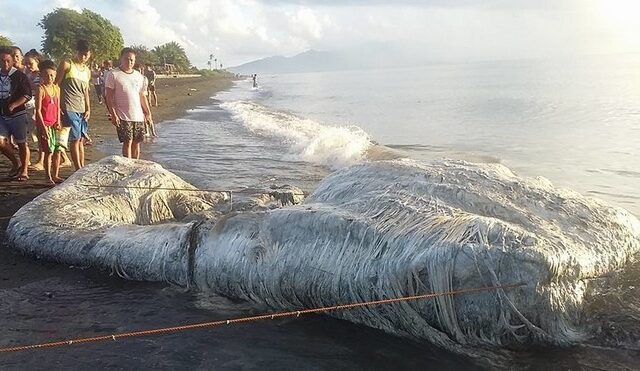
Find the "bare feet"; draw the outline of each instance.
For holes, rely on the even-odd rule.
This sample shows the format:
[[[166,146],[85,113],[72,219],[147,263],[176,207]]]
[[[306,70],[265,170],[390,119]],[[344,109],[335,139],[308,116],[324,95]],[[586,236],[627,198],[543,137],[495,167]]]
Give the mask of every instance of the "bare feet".
[[[30,167],[29,165],[29,170],[36,171],[40,171],[44,170],[44,167],[42,163],[38,163],[34,164],[33,163]]]
[[[65,179],[63,178],[58,177],[54,177],[55,178],[51,178],[53,179],[51,180],[57,184],[61,184],[60,183],[64,182]]]

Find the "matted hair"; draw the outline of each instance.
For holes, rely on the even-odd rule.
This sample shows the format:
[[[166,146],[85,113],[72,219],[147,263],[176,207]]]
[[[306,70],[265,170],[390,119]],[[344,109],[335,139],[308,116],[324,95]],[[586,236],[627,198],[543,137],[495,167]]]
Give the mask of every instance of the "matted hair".
[[[31,58],[36,59],[39,63],[42,59],[42,55],[35,49],[31,49],[23,56],[26,58]]]
[[[50,60],[44,60],[38,64],[38,67],[40,71],[45,71],[43,70],[49,69],[56,70],[56,66],[54,62]]]
[[[131,54],[137,55],[136,51],[132,48],[128,47],[124,47],[121,51],[120,54],[120,58],[126,54],[129,53],[133,53]]]
[[[76,46],[75,50],[78,52],[85,54],[90,51],[90,45],[88,41],[84,39],[80,39],[76,41]]]

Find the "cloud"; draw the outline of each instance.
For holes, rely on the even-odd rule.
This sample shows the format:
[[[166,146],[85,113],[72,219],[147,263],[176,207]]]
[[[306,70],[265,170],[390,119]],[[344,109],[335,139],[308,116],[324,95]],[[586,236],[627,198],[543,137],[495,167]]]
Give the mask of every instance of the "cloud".
[[[43,15],[59,5],[76,9],[86,7],[106,17],[121,29],[126,44],[142,44],[150,47],[172,41],[182,43],[194,65],[204,66],[211,53],[227,66],[271,55],[292,55],[308,49],[327,50],[364,50],[368,45],[380,49],[403,50],[403,57],[419,60],[463,60],[548,57],[571,54],[640,51],[640,42],[635,36],[640,30],[633,17],[621,17],[634,0],[436,0],[391,2],[372,0],[323,1],[297,0],[186,0],[178,2],[171,0],[112,0],[108,2],[91,2],[87,0],[55,0],[52,4],[41,0],[33,0],[29,3],[16,3],[15,8],[20,17],[11,17],[6,13],[0,14],[0,33],[7,35],[25,47],[40,45],[42,30],[36,25]]]
[[[436,8],[453,9],[460,8],[483,9],[555,9],[573,6],[579,2],[585,0],[397,0],[392,2],[383,0],[267,0],[262,2],[273,6],[288,5],[299,5],[317,7],[347,7],[360,6],[369,7],[382,6],[386,7],[390,5],[397,7]]]

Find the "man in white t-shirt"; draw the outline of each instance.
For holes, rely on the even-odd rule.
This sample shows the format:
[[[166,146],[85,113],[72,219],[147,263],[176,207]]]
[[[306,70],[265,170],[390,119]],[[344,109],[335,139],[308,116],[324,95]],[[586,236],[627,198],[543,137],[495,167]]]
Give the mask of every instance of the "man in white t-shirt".
[[[134,69],[136,54],[132,48],[123,48],[120,54],[120,66],[112,70],[107,75],[104,85],[106,92],[107,104],[110,111],[112,124],[116,127],[119,140],[122,144],[122,156],[138,159],[140,154],[140,144],[144,139],[146,120],[152,120],[151,113],[145,94],[147,88],[144,82],[144,76],[138,71]]]

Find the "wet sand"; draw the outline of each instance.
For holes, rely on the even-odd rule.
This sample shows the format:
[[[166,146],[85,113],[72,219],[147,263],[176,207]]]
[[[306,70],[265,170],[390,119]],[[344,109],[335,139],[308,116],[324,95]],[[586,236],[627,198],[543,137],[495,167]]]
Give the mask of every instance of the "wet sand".
[[[466,360],[429,346],[388,335],[376,330],[323,316],[310,316],[302,320],[282,320],[219,328],[190,331],[186,333],[6,354],[0,356],[0,369],[104,369],[222,369],[287,370],[310,369],[322,370],[361,369],[379,370],[394,369],[423,369],[427,364],[446,370],[479,368]],[[208,321],[256,314],[268,310],[236,302],[211,294],[193,292],[161,283],[126,281],[110,273],[42,261],[12,253],[7,245],[5,232],[10,216],[26,203],[49,189],[42,172],[31,172],[29,182],[8,181],[1,176],[9,170],[9,162],[3,158],[0,162],[0,326],[3,330],[0,339],[0,347],[19,345]],[[185,78],[158,80],[160,106],[153,110],[158,133],[162,137],[162,121],[182,117],[186,110],[206,103],[215,92],[231,86],[232,80],[220,78]],[[117,148],[115,130],[107,120],[105,108],[93,101],[89,132],[95,144],[87,148],[87,164],[112,153],[101,153],[97,148]],[[66,178],[73,170],[64,167],[61,175]],[[31,155],[35,162],[36,150]]]
[[[7,245],[5,231],[10,218],[19,208],[50,188],[43,171],[29,171],[30,180],[25,182],[11,181],[4,175],[9,172],[10,163],[4,156],[0,157],[0,288],[16,287],[48,277],[69,274],[69,268],[60,265],[35,261],[12,253]],[[162,121],[174,119],[184,115],[186,110],[208,102],[215,93],[231,86],[233,79],[226,77],[191,77],[187,78],[163,78],[157,80],[158,107],[151,107],[157,131],[161,131]],[[107,117],[105,105],[99,105],[92,88],[91,93],[91,116],[89,122],[89,134],[93,141],[93,145],[85,147],[86,164],[94,162],[104,157],[115,153],[102,153],[96,148],[104,141],[117,142],[115,129]],[[37,161],[37,144],[30,143],[32,162]],[[63,167],[60,175],[65,178],[72,174],[74,167]]]

